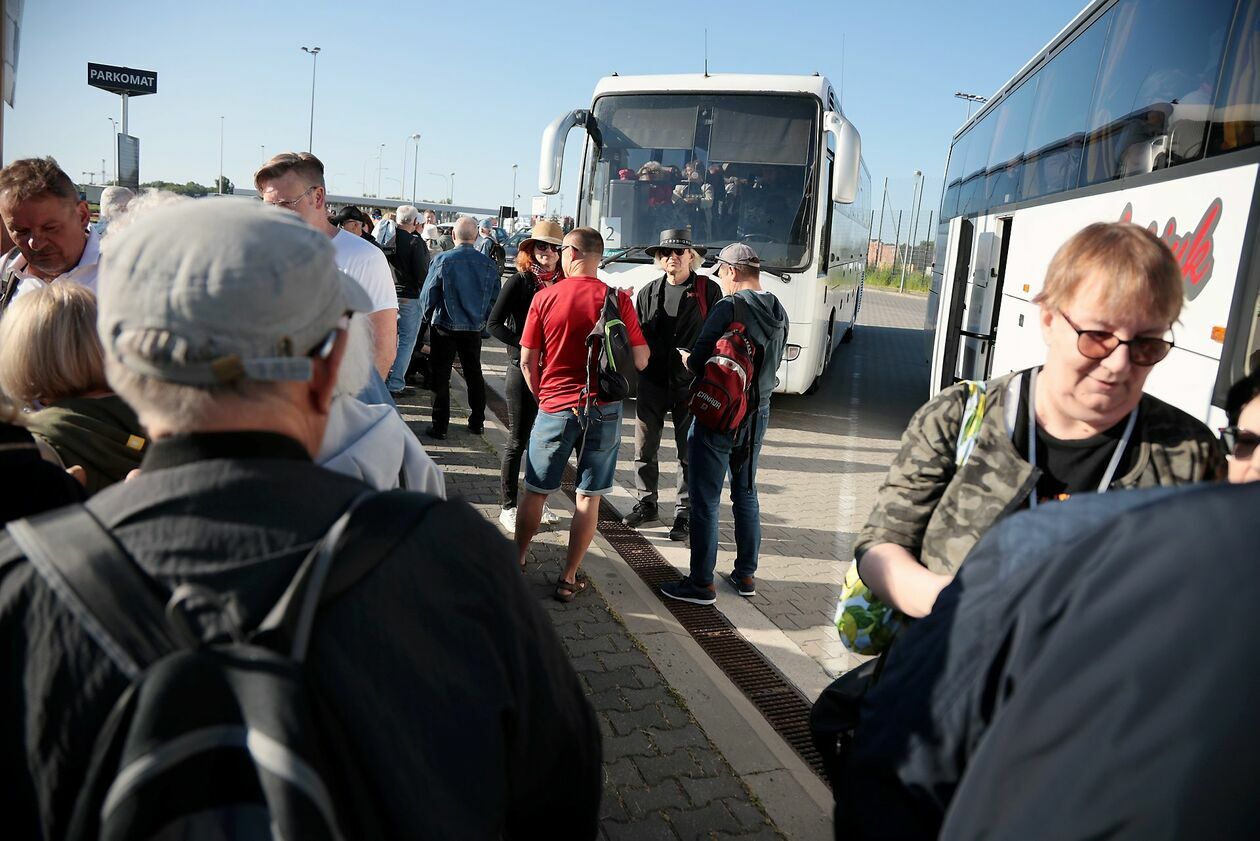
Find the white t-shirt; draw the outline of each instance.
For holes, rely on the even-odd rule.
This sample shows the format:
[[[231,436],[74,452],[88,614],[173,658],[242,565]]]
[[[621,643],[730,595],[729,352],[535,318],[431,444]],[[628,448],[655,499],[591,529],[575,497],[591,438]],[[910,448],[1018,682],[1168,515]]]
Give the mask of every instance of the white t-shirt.
[[[77,266],[52,280],[69,280],[80,284],[95,292],[97,283],[97,266],[100,254],[100,237],[93,228],[89,233],[84,249]],[[19,280],[15,298],[44,287],[53,281],[46,281],[34,275],[27,266],[25,259],[19,256],[13,269]]]
[[[358,281],[368,294],[372,302],[373,312],[398,308],[397,296],[392,272],[383,252],[379,248],[341,228],[332,239],[337,267]]]

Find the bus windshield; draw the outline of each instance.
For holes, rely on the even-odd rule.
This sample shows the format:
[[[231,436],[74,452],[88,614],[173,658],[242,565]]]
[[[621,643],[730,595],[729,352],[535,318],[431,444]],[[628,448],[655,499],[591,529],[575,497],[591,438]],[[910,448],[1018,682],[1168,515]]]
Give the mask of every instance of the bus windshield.
[[[596,147],[589,155],[582,189],[587,203],[583,219],[603,233],[608,253],[657,244],[661,230],[691,227],[694,242],[714,249],[739,240],[756,249],[767,267],[802,269],[809,261],[817,175],[818,103],[807,96],[764,94],[640,94],[603,96],[595,103]]]

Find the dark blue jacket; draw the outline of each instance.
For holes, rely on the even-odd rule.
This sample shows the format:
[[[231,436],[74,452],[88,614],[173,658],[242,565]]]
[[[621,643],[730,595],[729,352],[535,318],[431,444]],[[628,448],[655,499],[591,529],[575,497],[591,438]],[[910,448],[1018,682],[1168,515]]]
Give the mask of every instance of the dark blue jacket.
[[[482,331],[499,292],[499,275],[496,264],[470,244],[461,244],[452,250],[441,253],[433,259],[420,298],[422,314],[435,326],[450,331]]]

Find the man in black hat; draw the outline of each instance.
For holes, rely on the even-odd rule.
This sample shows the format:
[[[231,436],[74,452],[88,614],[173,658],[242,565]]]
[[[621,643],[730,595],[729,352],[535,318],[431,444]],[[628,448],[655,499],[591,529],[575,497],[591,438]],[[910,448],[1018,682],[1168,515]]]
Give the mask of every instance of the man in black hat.
[[[637,505],[622,521],[633,528],[658,518],[659,447],[667,411],[672,417],[679,464],[674,522],[670,532],[671,540],[684,540],[689,532],[687,469],[687,437],[691,419],[688,407],[689,388],[693,378],[676,349],[692,347],[709,310],[722,296],[720,286],[709,277],[694,272],[707,249],[693,244],[690,228],[662,230],[659,244],[644,250],[665,273],[639,291],[636,302],[637,313],[651,352],[647,368],[639,374],[635,428]]]

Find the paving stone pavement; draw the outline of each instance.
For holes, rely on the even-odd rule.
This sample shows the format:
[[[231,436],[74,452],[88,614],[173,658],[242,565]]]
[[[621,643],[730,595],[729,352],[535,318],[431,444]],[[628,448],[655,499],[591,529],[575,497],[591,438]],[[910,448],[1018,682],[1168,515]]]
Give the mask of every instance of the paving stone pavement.
[[[563,558],[567,532],[567,518],[554,530],[541,532],[533,546],[527,574],[529,585],[549,614],[598,715],[603,738],[605,783],[601,807],[600,838],[610,841],[648,841],[652,839],[783,839],[780,833],[635,640],[594,587],[566,606],[550,598]],[[466,427],[467,412],[454,392],[449,438],[438,442],[421,435],[420,441],[446,474],[448,496],[462,496],[495,523],[499,512],[499,457],[486,437],[471,434]],[[420,390],[415,397],[399,401],[402,415],[417,435],[428,424],[431,393]]]
[[[809,396],[775,395],[758,471],[763,536],[758,577],[758,596],[750,601],[800,649],[834,677],[859,662],[842,646],[833,623],[834,608],[852,555],[854,538],[866,520],[909,417],[927,398],[928,369],[923,341],[926,297],[867,288],[852,342],[839,346],[818,392]],[[660,449],[660,509],[663,520],[641,532],[679,569],[686,569],[687,554],[681,545],[669,542],[667,532],[672,519],[677,456],[671,431],[665,430]],[[633,402],[627,402],[616,481],[621,488],[634,489]],[[728,500],[720,508],[719,572],[734,556],[733,522]],[[507,354],[497,343],[486,342],[483,355],[488,377],[500,388]],[[632,500],[615,496],[612,501],[626,512]]]

